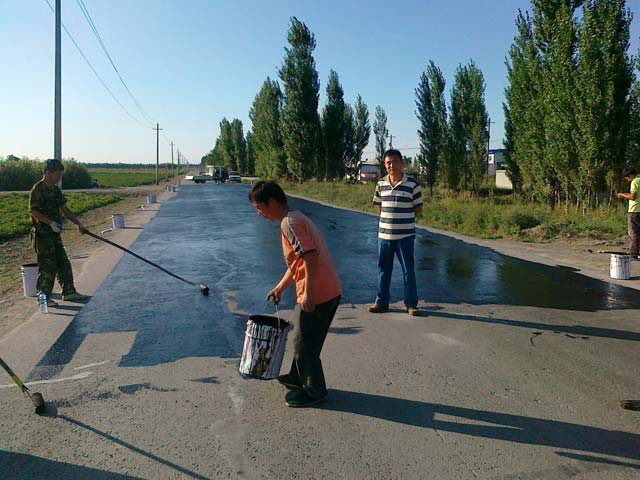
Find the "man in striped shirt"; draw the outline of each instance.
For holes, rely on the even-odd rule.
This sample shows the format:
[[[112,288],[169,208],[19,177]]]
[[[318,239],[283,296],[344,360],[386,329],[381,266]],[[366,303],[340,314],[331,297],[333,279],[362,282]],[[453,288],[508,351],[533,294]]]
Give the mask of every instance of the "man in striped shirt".
[[[415,229],[415,216],[421,212],[423,203],[421,186],[414,178],[404,174],[402,153],[395,149],[391,149],[384,153],[384,166],[389,174],[378,181],[372,203],[377,207],[380,216],[378,234],[378,292],[374,304],[369,307],[369,312],[378,313],[388,310],[390,285],[393,267],[394,255],[398,258],[403,272],[404,288],[404,301],[408,314],[414,316],[420,314],[417,307],[418,301],[415,273],[414,251]]]

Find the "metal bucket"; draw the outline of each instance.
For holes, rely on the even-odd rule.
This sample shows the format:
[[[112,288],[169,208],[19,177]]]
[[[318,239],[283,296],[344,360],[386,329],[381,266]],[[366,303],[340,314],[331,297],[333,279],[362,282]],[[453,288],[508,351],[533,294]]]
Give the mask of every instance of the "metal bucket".
[[[616,279],[628,280],[631,276],[631,256],[627,254],[610,254],[610,274],[611,278]]]
[[[252,315],[247,322],[243,351],[239,369],[241,374],[260,379],[275,379],[279,374],[284,354],[288,332],[290,328],[289,322],[268,315]]]
[[[38,267],[38,263],[32,263],[28,264],[23,264],[20,269],[21,271],[23,283],[23,291],[25,297],[33,297],[37,296],[37,289]]]
[[[112,217],[113,229],[115,230],[120,229],[124,229],[125,228],[124,215],[122,214],[113,214]]]
[[[152,204],[156,203],[156,195],[148,195],[147,198],[147,202],[148,204]]]

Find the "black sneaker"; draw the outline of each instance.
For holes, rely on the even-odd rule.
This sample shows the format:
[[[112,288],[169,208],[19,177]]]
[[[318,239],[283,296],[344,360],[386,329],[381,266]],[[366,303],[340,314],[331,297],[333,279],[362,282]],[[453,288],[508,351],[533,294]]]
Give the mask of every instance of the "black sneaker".
[[[292,378],[291,374],[283,374],[285,375],[280,375],[277,377],[277,381],[286,387],[292,390],[297,390],[302,389],[302,384]]]
[[[321,403],[326,399],[326,394],[322,397],[312,397],[303,390],[299,390],[295,391],[291,391],[286,394],[285,399],[287,406],[294,408],[302,408],[310,406]]]

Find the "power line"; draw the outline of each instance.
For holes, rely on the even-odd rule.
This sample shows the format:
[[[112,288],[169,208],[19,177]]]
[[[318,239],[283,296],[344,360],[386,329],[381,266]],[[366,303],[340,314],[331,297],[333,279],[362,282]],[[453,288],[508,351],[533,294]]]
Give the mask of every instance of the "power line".
[[[83,0],[76,0],[86,20],[93,32],[101,47],[118,77],[139,111],[146,119],[152,123],[156,121],[146,113],[127,85],[116,66],[93,21]]]
[[[153,128],[148,125],[146,125],[139,120],[131,114],[117,98],[102,79],[78,45],[75,40],[66,27],[62,22],[62,26],[70,39],[82,57],[89,66],[95,75],[102,84],[107,91],[116,102],[129,117],[145,128]],[[49,0],[44,0],[54,14],[55,16],[55,11],[51,4],[50,4]]]

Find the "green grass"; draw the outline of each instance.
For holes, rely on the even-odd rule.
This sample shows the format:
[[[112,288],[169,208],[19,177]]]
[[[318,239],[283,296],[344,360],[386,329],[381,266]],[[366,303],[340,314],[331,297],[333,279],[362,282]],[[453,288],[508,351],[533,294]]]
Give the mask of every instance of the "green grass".
[[[89,171],[93,179],[97,180],[99,186],[105,188],[126,187],[153,184],[156,178],[154,168],[142,169],[138,168],[134,169],[98,168],[90,168]],[[170,177],[170,171],[161,168],[158,173],[159,175],[159,181],[163,182]]]
[[[0,242],[28,233],[31,227],[28,211],[28,194],[9,194],[0,196]],[[66,194],[68,208],[76,214],[80,214],[89,210],[101,207],[121,200],[122,198],[118,196],[110,194],[101,194],[93,195],[78,193],[73,194]]]
[[[545,205],[514,200],[508,195],[481,198],[462,195],[454,195],[434,191],[434,196],[430,198],[428,190],[423,190],[424,200],[423,211],[418,219],[420,224],[444,229],[482,238],[502,238],[534,242],[565,238],[617,239],[626,235],[626,203],[620,202],[613,208],[604,207],[589,211],[585,215],[574,211],[565,212],[563,208],[551,209]],[[377,212],[371,202],[376,184],[350,184],[339,182],[322,182],[310,181],[302,184],[287,182],[282,184],[286,192],[299,195],[366,212]]]

